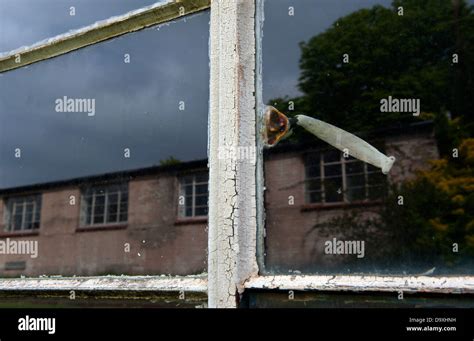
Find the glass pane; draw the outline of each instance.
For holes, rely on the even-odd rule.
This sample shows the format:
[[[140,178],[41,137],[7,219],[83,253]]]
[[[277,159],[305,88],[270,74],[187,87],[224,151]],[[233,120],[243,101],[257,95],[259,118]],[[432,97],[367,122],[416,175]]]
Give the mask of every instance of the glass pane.
[[[336,177],[341,175],[342,173],[342,165],[340,164],[337,164],[333,165],[325,165],[324,168],[324,177],[326,178],[330,178],[336,176]]]
[[[345,274],[440,275],[474,274],[474,243],[472,177],[472,147],[474,139],[474,98],[472,94],[474,56],[470,42],[474,40],[474,1],[346,0],[273,0],[264,2],[264,20],[261,47],[264,133],[265,225],[264,247],[259,248],[261,273]],[[348,134],[358,136],[386,155],[382,157]],[[397,159],[387,174],[381,172],[388,155]],[[293,132],[279,136],[276,132]],[[324,123],[339,127],[342,132]],[[351,242],[358,247],[350,250]]]
[[[34,199],[33,198],[25,200],[25,207],[26,213],[31,213],[33,212],[34,204]]]
[[[207,195],[200,195],[195,197],[195,205],[198,206],[205,206],[207,205],[208,197]]]
[[[12,230],[21,230],[22,228],[22,215],[20,214],[15,214],[13,217],[13,225]]]
[[[341,156],[339,151],[335,150],[330,150],[324,153],[323,152],[324,161],[325,163],[334,162],[338,162],[341,160]]]
[[[0,0],[0,52],[12,50],[25,45],[30,45],[44,39],[61,34],[70,30],[77,29],[108,18],[112,16],[120,15],[144,6],[150,5],[156,2],[156,0],[123,0],[119,1],[113,0],[76,0],[72,2],[57,0]],[[24,22],[27,22],[30,29],[24,29]]]
[[[307,166],[306,169],[306,176],[309,178],[316,178],[320,176],[320,164],[313,166]]]
[[[208,208],[206,207],[197,207],[195,211],[195,215],[198,216],[206,216],[208,213]]]
[[[308,155],[305,161],[306,165],[310,167],[313,166],[315,167],[320,165],[321,158],[321,154],[319,153],[313,153]]]
[[[118,200],[119,198],[118,193],[111,193],[109,192],[107,197],[108,205],[109,206],[116,205],[118,204]]]
[[[207,194],[208,190],[208,188],[207,184],[202,184],[204,185],[196,185],[196,190],[195,188],[196,195],[203,194],[203,193]]]
[[[366,182],[364,173],[361,175],[347,175],[346,178],[347,188],[358,187],[364,187]]]
[[[187,195],[188,196],[193,194],[193,185],[191,184],[192,185],[188,185],[183,187],[185,195]]]
[[[364,174],[364,164],[361,162],[346,162],[345,164],[346,170],[346,174]]]
[[[203,183],[203,182],[207,183],[208,181],[208,174],[206,173],[202,174],[197,174],[195,177],[197,183]]]
[[[182,178],[182,183],[185,185],[192,185],[193,181],[193,177],[191,176],[186,176]]]
[[[122,222],[126,222],[128,218],[128,211],[124,209],[120,211],[119,221]]]
[[[83,222],[86,224],[84,225],[89,225],[91,224],[92,212],[92,197],[88,195],[83,198],[83,214],[86,216],[84,217],[83,218]]]
[[[72,276],[119,275],[180,275],[201,274],[206,270],[207,242],[206,221],[190,219],[183,225],[178,214],[181,174],[191,175],[184,181],[188,183],[185,214],[190,217],[207,215],[207,160],[209,81],[209,12],[205,11],[163,25],[131,33],[63,55],[8,72],[0,74],[0,213],[5,209],[4,199],[34,190],[42,195],[42,211],[35,224],[31,215],[25,215],[28,228],[39,227],[37,234],[29,234],[23,239],[38,243],[39,262],[28,255],[0,255],[0,265],[13,261],[25,261],[24,269],[7,270],[0,266],[0,277],[52,275]],[[12,13],[23,6],[24,1],[0,0],[0,47],[29,43],[26,25],[39,35],[51,35],[52,31],[42,31],[38,22],[44,18],[60,33],[67,29],[92,23],[156,1],[96,1],[88,8],[82,0],[60,5],[60,1],[40,1],[49,5],[38,11],[35,3],[26,11]],[[68,23],[57,16],[56,5],[65,8],[76,5],[76,22]],[[11,218],[11,226],[18,231],[23,223],[23,211]],[[193,197],[193,177],[199,182],[194,189],[200,196]],[[19,26],[25,33],[12,34]],[[201,205],[193,212],[193,201]],[[39,37],[31,34],[31,41]]]
[[[324,191],[325,197],[325,201],[329,203],[332,202],[339,202],[343,201],[342,178],[340,177],[336,177],[332,178],[327,178],[323,180]]]
[[[193,197],[192,195],[190,196],[186,196],[185,199],[185,203],[186,207],[191,207],[192,209],[192,205]]]
[[[20,200],[15,203],[14,208],[13,214],[16,215],[20,215],[22,214],[24,205],[24,201],[22,200]]]
[[[93,220],[93,224],[103,224],[105,223],[104,218],[104,214],[96,213],[98,214],[94,214]]]
[[[33,216],[32,211],[28,212],[28,210],[25,214],[24,228],[27,229],[31,229],[32,227]]]
[[[104,223],[105,207],[105,195],[96,195],[93,209],[94,215],[94,223]]]
[[[118,198],[118,194],[116,193],[110,193],[108,197],[107,216],[107,223],[113,223],[117,221],[117,217],[118,203],[119,205]]]

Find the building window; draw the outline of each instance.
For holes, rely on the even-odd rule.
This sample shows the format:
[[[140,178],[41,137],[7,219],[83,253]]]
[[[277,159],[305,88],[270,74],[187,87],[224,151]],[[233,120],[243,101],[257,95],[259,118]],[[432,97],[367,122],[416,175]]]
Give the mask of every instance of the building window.
[[[180,178],[179,182],[180,186],[179,193],[179,208],[178,213],[180,218],[199,217],[208,216],[208,172],[204,173],[198,173],[184,176]]]
[[[387,187],[386,179],[379,169],[371,165],[351,157],[344,157],[343,153],[336,150],[331,151],[312,153],[308,155],[305,163],[306,175],[305,181],[306,199],[306,203],[327,203],[354,202],[368,200],[375,200],[379,199],[386,193]]]
[[[41,199],[41,195],[33,195],[29,196],[26,196],[11,198],[7,200],[6,223],[6,227],[7,231],[24,231],[36,229],[40,228]]]
[[[85,189],[82,194],[81,225],[84,226],[115,224],[127,222],[128,216],[128,183],[124,184],[120,184],[103,186],[96,186]]]

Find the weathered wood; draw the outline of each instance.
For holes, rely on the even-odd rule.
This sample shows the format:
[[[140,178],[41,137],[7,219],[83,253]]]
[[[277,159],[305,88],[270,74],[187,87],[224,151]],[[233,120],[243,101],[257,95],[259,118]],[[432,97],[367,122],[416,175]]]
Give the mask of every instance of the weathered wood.
[[[0,73],[28,65],[43,60],[51,58],[103,41],[131,32],[140,30],[147,27],[168,22],[190,14],[204,10],[210,7],[210,0],[176,0],[176,1],[165,3],[159,3],[96,23],[92,25],[57,36],[37,43],[31,46],[22,48],[0,55]]]
[[[444,277],[420,276],[375,276],[371,275],[363,276],[330,276],[326,275],[322,276],[306,275],[291,276],[287,275],[278,275],[276,276],[264,276],[253,278],[246,282],[245,287],[251,289],[309,290],[334,291],[347,291],[360,292],[364,291],[397,292],[401,291],[406,292],[454,293],[474,293],[474,276],[448,276]]]
[[[73,290],[102,291],[154,291],[177,292],[181,291],[198,292],[207,292],[207,278],[204,276],[111,276],[89,277],[60,277],[48,276],[50,277],[30,278],[4,278],[0,279],[0,292],[9,291],[57,291],[62,290],[66,291]]]
[[[209,194],[209,245],[208,249],[209,307],[220,307],[231,308],[236,307],[245,281],[258,273],[256,258],[256,177],[255,160],[238,157],[223,156],[220,152],[223,148],[256,148],[255,107],[255,2],[247,0],[213,0],[211,10],[210,69],[211,73],[209,130],[210,134],[208,155],[210,167]]]

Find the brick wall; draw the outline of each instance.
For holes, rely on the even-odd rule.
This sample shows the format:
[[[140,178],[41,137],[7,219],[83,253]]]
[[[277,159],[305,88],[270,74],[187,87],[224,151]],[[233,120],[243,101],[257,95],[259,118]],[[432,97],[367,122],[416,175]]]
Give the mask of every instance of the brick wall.
[[[28,255],[0,255],[0,277],[24,275],[35,276],[44,274],[68,276],[72,275],[141,274],[169,274],[180,275],[202,273],[206,268],[207,256],[206,252],[207,244],[206,222],[201,221],[193,223],[177,224],[177,176],[163,175],[161,176],[134,179],[129,182],[129,216],[127,225],[94,230],[80,229],[79,223],[80,207],[80,190],[75,187],[57,189],[42,192],[41,226],[37,234],[25,236],[14,234],[0,237],[5,241],[7,237],[13,240],[38,240],[39,256],[33,259]],[[26,268],[22,270],[5,270],[6,263],[24,261]],[[0,199],[0,217],[3,217],[4,202]],[[70,205],[70,195],[76,196],[76,205]],[[126,243],[130,244],[130,252],[126,252]]]
[[[206,270],[207,252],[207,222],[200,220],[189,220],[181,221],[177,218],[178,184],[176,173],[162,173],[153,176],[149,175],[136,177],[129,181],[129,200],[128,221],[126,225],[94,230],[80,227],[80,191],[78,187],[71,186],[42,191],[41,226],[37,234],[25,236],[14,234],[7,236],[13,240],[37,240],[39,244],[39,257],[34,259],[24,255],[0,255],[0,276],[75,275],[136,274],[169,274],[180,275],[201,273]],[[357,207],[350,205],[309,209],[305,203],[304,182],[305,172],[303,158],[305,150],[295,150],[289,152],[269,154],[265,162],[266,256],[267,270],[287,273],[294,271],[329,271],[340,268],[340,258],[324,255],[324,242],[334,237],[344,238],[344,233],[328,236],[313,227],[352,210],[359,210],[364,218],[376,215],[378,206],[371,204]],[[427,161],[438,157],[436,143],[431,133],[412,133],[385,138],[385,150],[387,155],[394,155],[397,159],[388,177],[390,182],[399,182],[414,176],[416,170],[428,166]],[[25,269],[5,270],[6,262],[25,262]],[[0,197],[0,217],[4,216],[4,202]],[[76,197],[76,205],[70,205],[70,196]],[[130,247],[130,252],[125,252],[127,243]],[[1,237],[5,241],[6,234]]]
[[[344,231],[335,231],[329,235],[315,226],[352,211],[359,212],[361,219],[366,219],[377,215],[378,205],[374,203],[368,203],[364,205],[336,205],[310,209],[305,203],[304,181],[305,173],[303,155],[306,150],[297,150],[290,152],[269,154],[265,162],[265,203],[266,221],[265,256],[266,270],[270,272],[288,273],[295,272],[337,272],[342,270],[341,262],[351,256],[334,257],[324,253],[324,242],[335,237],[344,240]],[[387,155],[393,155],[398,158],[388,176],[390,182],[399,182],[413,177],[418,169],[422,169],[428,166],[427,160],[438,158],[438,152],[435,139],[431,133],[412,133],[408,134],[386,137],[385,142],[385,150]],[[375,231],[367,231],[367,233],[378,233]]]

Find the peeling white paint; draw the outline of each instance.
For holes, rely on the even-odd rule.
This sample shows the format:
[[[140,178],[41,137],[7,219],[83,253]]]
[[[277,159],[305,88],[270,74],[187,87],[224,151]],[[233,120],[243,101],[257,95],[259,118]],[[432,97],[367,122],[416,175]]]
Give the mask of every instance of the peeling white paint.
[[[282,290],[359,291],[459,293],[474,293],[474,276],[452,276],[442,277],[420,276],[310,276],[299,275],[259,276],[256,256],[257,220],[263,225],[264,217],[263,211],[259,211],[257,219],[257,188],[260,196],[263,192],[263,182],[256,183],[263,180],[261,165],[252,163],[248,160],[218,159],[219,147],[255,147],[257,133],[255,115],[256,105],[261,109],[261,55],[257,56],[259,79],[255,80],[256,52],[256,38],[261,39],[260,32],[255,33],[255,20],[260,26],[263,19],[263,11],[259,10],[259,18],[255,19],[255,2],[248,0],[212,0],[211,13],[210,52],[210,66],[209,161],[210,169],[209,192],[209,274],[201,276],[172,277],[168,276],[127,276],[12,278],[0,279],[0,291],[29,290],[102,290],[173,291],[208,292],[210,307],[236,307],[238,296],[244,289],[277,289]],[[172,1],[161,1],[153,5],[39,42],[31,46],[0,54],[0,59],[61,41],[130,17]],[[263,208],[263,195],[258,202]],[[264,1],[256,0],[260,7]],[[258,243],[263,247],[262,238]],[[259,235],[263,238],[263,230]]]
[[[262,44],[263,40],[264,8],[264,0],[256,0],[256,30],[255,34],[256,38],[256,94],[257,120],[256,124],[257,144],[256,180],[257,214],[257,261],[258,265],[262,270],[264,267],[264,258],[265,246],[264,242],[265,234],[265,224],[264,193],[265,189],[264,174],[264,167],[263,148],[264,150],[263,132],[265,128],[264,117],[264,111],[265,105],[263,101],[263,77],[262,73],[263,67],[263,48]]]
[[[4,278],[0,279],[0,291],[7,291],[30,290],[39,291],[62,290],[76,290],[99,291],[103,290],[122,291],[166,291],[177,292],[181,291],[190,292],[207,292],[207,276],[202,275],[200,276],[112,276],[90,277],[63,277],[55,276],[35,278]]]
[[[69,52],[132,32],[158,25],[167,25],[173,21],[207,9],[210,5],[210,0],[164,0],[148,6],[117,16],[112,17],[82,28],[69,31],[51,38],[46,39],[29,46],[24,46],[9,52],[0,53],[0,72],[4,72],[12,70],[51,58],[59,56]],[[184,15],[182,10],[184,7],[185,10]]]
[[[256,197],[255,164],[246,160],[237,160],[233,158],[219,158],[219,147],[256,147],[255,114],[255,1],[241,0],[232,1],[224,0],[213,0],[211,4],[210,61],[211,74],[209,128],[209,148],[208,152],[210,168],[209,193],[209,259],[208,263],[209,281],[209,307],[236,307],[239,293],[243,291],[243,284],[249,277],[257,274],[258,270],[256,259]]]
[[[474,293],[474,276],[450,276],[442,277],[420,276],[309,276],[300,275],[298,276],[279,275],[277,276],[268,276],[254,277],[245,283],[246,289],[268,289],[291,290],[301,290],[306,291],[310,290],[347,291],[359,292],[364,291],[372,291],[395,292],[401,291],[406,292],[458,293]]]
[[[154,3],[154,4],[130,11],[122,15],[114,16],[104,20],[98,21],[90,25],[81,28],[69,30],[69,31],[37,42],[31,45],[27,46],[22,46],[16,49],[6,52],[0,53],[0,59],[6,58],[13,55],[20,54],[26,51],[36,49],[42,46],[49,45],[56,43],[59,41],[70,39],[75,36],[81,35],[89,31],[96,30],[101,27],[107,26],[118,22],[123,21],[169,3],[175,2],[173,0],[164,0]]]

